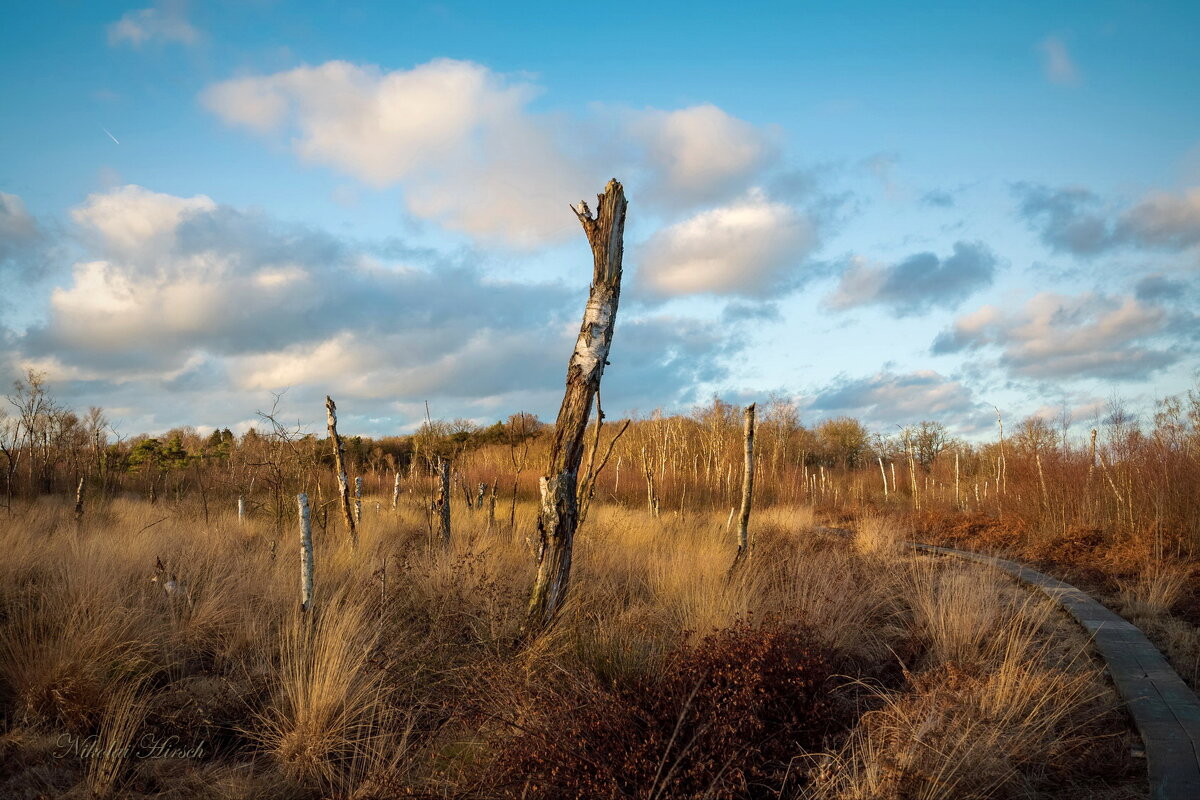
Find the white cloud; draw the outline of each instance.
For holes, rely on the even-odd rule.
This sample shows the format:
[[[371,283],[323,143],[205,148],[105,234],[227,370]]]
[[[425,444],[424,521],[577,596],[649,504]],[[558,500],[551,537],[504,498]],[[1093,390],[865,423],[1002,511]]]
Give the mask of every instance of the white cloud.
[[[1184,250],[1200,243],[1200,188],[1189,187],[1176,194],[1161,191],[1151,192],[1134,205],[1122,208],[1103,202],[1099,196],[1084,188],[1072,187],[1054,189],[1035,184],[1017,184],[1015,189],[1020,201],[1019,212],[1047,245],[1056,250],[1086,256],[1092,256],[1118,247],[1133,246],[1150,249]]]
[[[971,294],[991,284],[995,273],[996,257],[984,244],[959,241],[955,243],[952,254],[942,258],[931,252],[918,253],[894,264],[873,264],[858,256],[852,258],[828,304],[835,309],[846,309],[868,305],[882,305],[899,317],[924,313],[935,307],[954,307]]]
[[[647,187],[654,199],[680,206],[693,206],[707,203],[741,190],[777,156],[775,144],[762,130],[709,103],[673,111],[649,110],[632,115],[628,128],[629,136],[642,145],[649,173]]]
[[[833,382],[812,400],[809,407],[825,416],[849,415],[862,417],[867,421],[886,428],[932,419],[956,426],[964,430],[974,429],[985,422],[980,401],[976,399],[970,388],[958,381],[931,370],[917,370],[906,374],[884,370],[873,375],[854,379],[843,377]]]
[[[264,76],[239,78],[216,84],[203,93],[203,104],[227,122],[264,134],[286,128],[294,133],[292,146],[299,157],[312,163],[325,164],[376,187],[403,183],[407,205],[412,213],[474,236],[519,247],[533,246],[575,233],[576,222],[565,206],[601,186],[604,176],[568,151],[565,133],[556,116],[531,113],[527,107],[537,90],[527,84],[507,81],[479,64],[440,58],[409,70],[390,71],[337,61]]]
[[[338,61],[265,75],[234,78],[208,87],[201,102],[224,121],[262,135],[290,134],[295,155],[308,163],[325,165],[376,187],[401,185],[409,212],[483,240],[518,247],[534,247],[577,234],[577,225],[566,204],[591,195],[615,174],[634,178],[625,184],[650,205],[674,211],[724,201],[741,191],[777,157],[775,142],[768,133],[708,103],[677,110],[594,109],[591,116],[536,112],[529,107],[540,91],[527,81],[509,79],[473,62],[440,58],[410,69],[389,71]]]
[[[108,41],[111,46],[127,43],[136,48],[153,41],[172,42],[188,45],[196,44],[201,38],[201,34],[188,20],[186,14],[186,3],[181,0],[165,0],[150,7],[126,12],[119,20],[110,24],[107,28]]]
[[[327,390],[372,413],[371,431],[396,422],[399,404],[436,400],[453,416],[524,407],[549,413],[561,397],[561,383],[581,312],[580,287],[496,281],[430,253],[346,243],[327,234],[222,205],[205,196],[183,198],[127,186],[89,197],[73,214],[86,256],[73,265],[69,280],[52,292],[45,319],[20,335],[0,329],[0,373],[31,365],[46,370],[67,401],[137,409],[138,425],[156,428],[178,424],[225,424],[263,406],[269,391],[295,387],[290,397],[315,414]],[[618,325],[606,394],[615,409],[670,401],[702,380],[721,378],[723,356],[737,345],[724,327],[685,319],[667,321],[625,313]]]
[[[762,192],[754,191],[740,201],[700,213],[655,233],[640,250],[638,284],[651,295],[663,297],[703,294],[763,297],[789,289],[800,282],[796,270],[816,244],[815,228],[809,218],[791,205],[770,201]]]
[[[1089,377],[1117,380],[1139,380],[1179,360],[1181,353],[1156,343],[1156,337],[1169,333],[1173,318],[1165,309],[1140,301],[1133,296],[1117,297],[1092,292],[1070,296],[1045,291],[1029,299],[1024,308],[1010,314],[989,305],[959,319],[951,328],[938,336],[933,345],[933,353],[948,353],[992,347],[1000,350],[999,364],[1017,376],[1042,379]]]
[[[1081,81],[1080,73],[1069,52],[1066,45],[1059,37],[1049,36],[1042,40],[1039,45],[1043,58],[1043,67],[1047,79],[1053,83],[1064,86],[1077,86]]]
[[[185,198],[153,192],[137,185],[126,185],[107,192],[90,195],[83,205],[73,210],[70,215],[84,230],[85,237],[92,241],[102,253],[126,259],[144,255],[152,259],[163,256],[173,243],[179,224],[189,212],[211,211],[217,207],[212,199],[203,195]]]

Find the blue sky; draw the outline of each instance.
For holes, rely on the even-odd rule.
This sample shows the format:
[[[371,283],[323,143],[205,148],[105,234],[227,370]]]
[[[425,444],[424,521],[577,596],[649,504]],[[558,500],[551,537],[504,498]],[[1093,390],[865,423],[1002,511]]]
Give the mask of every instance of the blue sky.
[[[313,423],[328,391],[357,433],[409,431],[430,403],[435,415],[488,422],[522,408],[553,418],[589,275],[591,256],[567,206],[620,177],[630,198],[625,291],[604,392],[609,413],[687,408],[717,393],[733,401],[788,395],[808,422],[848,413],[881,430],[936,417],[966,436],[989,432],[997,405],[1012,417],[1069,410],[1081,432],[1115,396],[1148,413],[1156,398],[1196,386],[1200,275],[1200,9],[1190,3],[826,4],[605,4],[602,14],[559,3],[239,3],[49,3],[9,9],[0,37],[0,278],[0,379],[38,368],[67,404],[104,406],[125,434],[182,425],[246,427],[281,389],[285,414]]]

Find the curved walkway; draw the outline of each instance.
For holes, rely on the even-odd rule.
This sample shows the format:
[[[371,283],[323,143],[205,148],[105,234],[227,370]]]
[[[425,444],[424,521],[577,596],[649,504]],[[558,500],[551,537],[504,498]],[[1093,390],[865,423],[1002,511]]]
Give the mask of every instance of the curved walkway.
[[[923,544],[907,543],[913,549],[989,564],[1006,572],[1022,583],[1037,588],[1055,600],[1091,634],[1096,649],[1106,662],[1111,677],[1127,707],[1144,744],[1150,785],[1150,797],[1154,800],[1197,800],[1200,796],[1200,701],[1140,630],[1075,587],[1015,562],[962,550]]]

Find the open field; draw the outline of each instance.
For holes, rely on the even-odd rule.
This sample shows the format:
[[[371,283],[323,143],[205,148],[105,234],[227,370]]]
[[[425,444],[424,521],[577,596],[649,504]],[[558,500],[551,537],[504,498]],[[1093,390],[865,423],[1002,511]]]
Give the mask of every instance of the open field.
[[[1145,768],[1131,754],[1136,740],[1080,634],[1058,611],[984,568],[913,556],[895,546],[908,532],[884,517],[865,518],[852,541],[814,532],[811,508],[780,505],[756,516],[757,548],[748,568],[729,579],[730,539],[725,513],[648,514],[643,510],[597,505],[579,535],[575,587],[559,624],[530,643],[518,641],[534,564],[524,535],[534,528],[531,504],[517,504],[515,534],[458,501],[451,551],[431,546],[422,502],[404,496],[396,510],[368,494],[355,553],[335,527],[315,532],[315,614],[298,613],[297,534],[254,515],[241,525],[229,503],[205,516],[198,503],[119,499],[94,505],[77,527],[69,505],[52,498],[17,505],[0,524],[0,680],[4,709],[3,796],[336,797],[1142,797]],[[170,596],[152,580],[158,558],[185,588]],[[150,758],[165,741],[193,757]],[[112,758],[86,751],[89,740]]]
[[[23,3],[0,24],[4,163],[0,182],[0,800],[1200,800],[1200,48],[1200,3],[962,4],[749,3],[206,2]]]
[[[264,413],[262,432],[189,431],[106,444],[100,410],[83,420],[53,404],[32,373],[15,397],[42,395],[43,410],[15,431],[47,430],[41,448],[11,437],[0,548],[0,689],[4,796],[574,798],[1144,797],[1148,789],[1142,745],[1083,633],[1050,603],[985,566],[914,554],[902,542],[926,540],[1018,557],[1082,585],[1145,629],[1194,687],[1200,648],[1191,602],[1195,598],[1197,396],[1167,402],[1153,429],[1114,425],[1082,446],[1031,417],[995,443],[956,442],[930,421],[874,440],[856,420],[835,420],[807,430],[784,401],[770,401],[759,420],[717,400],[691,414],[576,427],[581,444],[570,593],[544,622],[529,597],[550,546],[537,480],[555,445],[549,427],[522,413],[488,428],[430,420],[412,436],[375,440],[338,436],[332,400],[328,439],[288,428]]]

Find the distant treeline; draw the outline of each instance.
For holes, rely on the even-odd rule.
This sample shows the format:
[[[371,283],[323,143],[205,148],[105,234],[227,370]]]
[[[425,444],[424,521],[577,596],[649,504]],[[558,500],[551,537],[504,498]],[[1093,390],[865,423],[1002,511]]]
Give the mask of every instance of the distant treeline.
[[[890,434],[873,433],[857,419],[843,417],[805,426],[794,403],[776,396],[759,405],[755,504],[803,503],[833,510],[877,506],[956,510],[995,515],[1013,515],[1031,525],[1062,532],[1078,526],[1147,536],[1191,550],[1200,540],[1200,390],[1160,400],[1152,420],[1139,421],[1115,403],[1095,430],[1035,415],[1011,422],[998,416],[994,439],[981,444],[952,437],[941,422],[920,419]],[[238,437],[225,427],[203,436],[192,428],[177,428],[159,436],[117,437],[99,407],[80,415],[53,400],[43,376],[31,371],[15,385],[0,420],[5,495],[7,500],[74,491],[82,478],[87,495],[102,498],[133,491],[158,502],[201,494],[205,500],[244,496],[256,511],[284,519],[298,490],[323,498],[334,495],[333,454],[327,435],[286,427],[274,413],[262,413],[262,424]],[[740,408],[716,398],[686,414],[655,414],[629,422],[605,420],[597,437],[593,421],[583,464],[595,470],[611,451],[606,466],[593,485],[596,501],[644,506],[655,514],[731,508],[736,502],[741,480],[742,421]],[[349,473],[364,480],[367,495],[389,504],[395,491],[406,496],[428,496],[440,460],[451,460],[457,500],[469,505],[483,483],[512,499],[534,499],[552,428],[534,415],[520,411],[487,427],[463,420],[428,420],[410,435],[371,438],[342,433]]]

